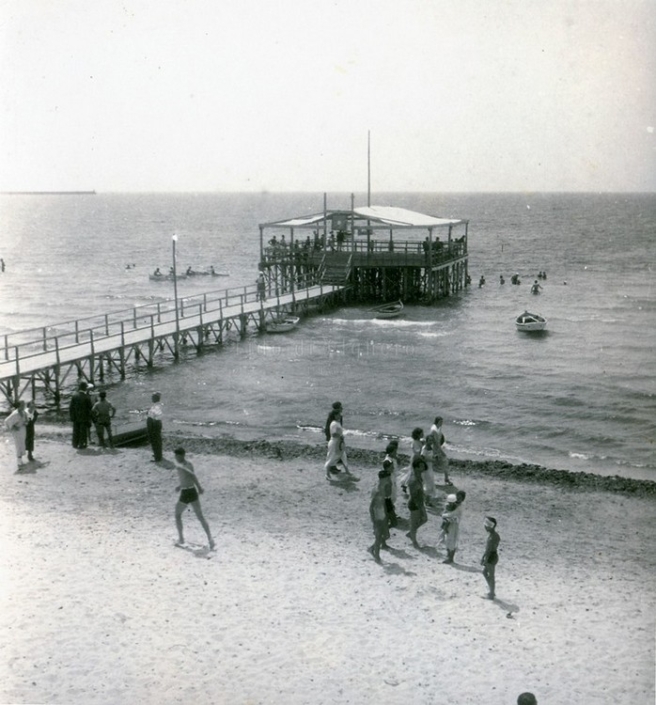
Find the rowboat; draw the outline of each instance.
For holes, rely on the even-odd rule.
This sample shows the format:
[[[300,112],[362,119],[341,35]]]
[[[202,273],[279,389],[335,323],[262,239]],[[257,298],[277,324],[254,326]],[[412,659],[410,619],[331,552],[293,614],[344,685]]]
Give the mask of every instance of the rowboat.
[[[403,302],[399,300],[395,302],[384,304],[371,309],[375,314],[375,318],[380,319],[389,319],[397,317],[403,312],[404,308]]]
[[[153,281],[174,281],[174,274],[150,274],[149,279]],[[175,277],[176,280],[182,280],[187,278],[187,274],[177,274]]]
[[[283,316],[267,322],[266,327],[266,331],[269,333],[284,333],[295,329],[301,318],[294,316]]]
[[[526,311],[515,319],[516,327],[518,331],[529,332],[537,332],[542,331],[546,328],[547,322],[545,318],[539,315]]]
[[[222,277],[229,276],[229,272],[221,272],[204,270],[202,271],[192,270],[186,272],[186,275],[191,277],[194,276],[203,276]]]

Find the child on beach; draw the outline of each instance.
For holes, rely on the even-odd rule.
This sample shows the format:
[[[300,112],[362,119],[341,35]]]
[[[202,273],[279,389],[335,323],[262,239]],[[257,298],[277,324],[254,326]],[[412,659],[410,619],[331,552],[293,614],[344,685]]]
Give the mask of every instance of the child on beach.
[[[204,491],[195,473],[192,463],[185,459],[185,448],[179,447],[174,450],[175,464],[180,483],[176,488],[180,493],[175,509],[175,518],[179,539],[176,545],[185,546],[182,517],[183,512],[191,505],[207,536],[210,550],[214,550],[215,546],[209,526],[202,513],[199,497]]]

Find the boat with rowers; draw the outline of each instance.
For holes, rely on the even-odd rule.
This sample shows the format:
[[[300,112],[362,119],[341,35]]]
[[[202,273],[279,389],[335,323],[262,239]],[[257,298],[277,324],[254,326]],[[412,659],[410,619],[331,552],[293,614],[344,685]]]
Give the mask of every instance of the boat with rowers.
[[[175,275],[171,272],[166,274],[157,270],[148,276],[151,281],[164,281],[183,280],[187,278],[187,274],[175,274]]]
[[[218,272],[212,267],[208,270],[194,270],[190,267],[186,270],[185,274],[190,277],[197,276],[203,276],[222,277],[229,276],[229,272]]]

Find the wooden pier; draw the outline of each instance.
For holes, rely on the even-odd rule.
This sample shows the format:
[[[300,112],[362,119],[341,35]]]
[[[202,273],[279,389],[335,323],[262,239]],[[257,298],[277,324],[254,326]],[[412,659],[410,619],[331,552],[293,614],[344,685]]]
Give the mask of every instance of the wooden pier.
[[[123,310],[55,325],[22,331],[2,336],[0,352],[0,393],[9,407],[23,398],[34,399],[41,396],[45,401],[59,405],[65,388],[73,388],[82,380],[96,384],[105,382],[107,377],[125,378],[129,367],[154,367],[156,360],[178,360],[182,349],[200,354],[206,346],[223,344],[229,336],[240,340],[249,332],[264,332],[268,322],[287,312],[304,314],[312,307],[321,307],[343,300],[344,286],[321,283],[314,278],[304,277],[285,289],[273,287],[261,298],[257,285],[211,292]]]
[[[5,335],[0,350],[0,396],[10,407],[23,398],[41,398],[58,406],[66,389],[71,389],[81,381],[105,383],[106,378],[124,380],[129,367],[154,366],[156,361],[179,360],[181,351],[199,354],[208,346],[222,345],[227,337],[244,338],[250,330],[264,332],[268,321],[289,313],[304,314],[311,308],[343,303],[373,301],[433,302],[461,291],[470,281],[468,273],[468,221],[435,217],[400,208],[371,206],[328,212],[324,195],[324,212],[260,225],[259,283],[250,286],[179,298],[175,286],[173,300]],[[264,231],[273,229],[282,236],[267,239]],[[173,275],[175,283],[175,234],[173,238]]]

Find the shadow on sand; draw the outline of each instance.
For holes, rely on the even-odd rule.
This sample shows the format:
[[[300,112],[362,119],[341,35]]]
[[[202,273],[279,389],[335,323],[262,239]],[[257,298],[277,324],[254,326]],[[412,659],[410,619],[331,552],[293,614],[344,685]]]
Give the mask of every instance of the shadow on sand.
[[[48,466],[50,463],[49,461],[45,462],[40,461],[36,459],[26,463],[22,465],[16,470],[14,474],[19,475],[23,475],[36,474],[37,470]]]
[[[465,565],[455,562],[451,565],[455,569],[463,572],[476,573],[482,574],[482,568],[478,567]]]
[[[186,542],[183,544],[176,542],[174,546],[191,554],[198,558],[210,559],[214,557],[215,551],[206,546],[198,544]]]
[[[414,576],[417,574],[415,572],[407,570],[404,567],[397,563],[383,563],[383,568],[386,573],[390,575],[397,575]]]

